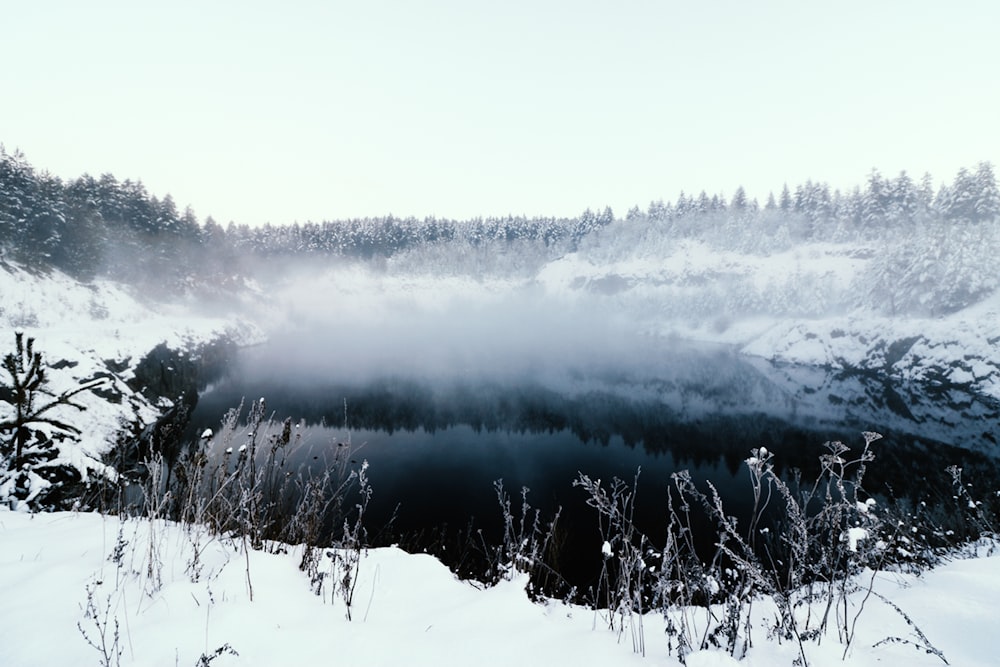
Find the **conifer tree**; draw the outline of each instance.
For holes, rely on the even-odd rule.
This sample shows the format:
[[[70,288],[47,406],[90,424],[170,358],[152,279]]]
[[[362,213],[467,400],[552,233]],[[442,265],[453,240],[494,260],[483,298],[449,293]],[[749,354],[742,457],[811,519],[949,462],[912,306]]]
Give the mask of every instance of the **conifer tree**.
[[[4,356],[2,366],[9,378],[9,386],[0,386],[0,399],[12,405],[14,412],[13,416],[0,422],[0,455],[7,460],[7,470],[18,470],[24,462],[24,449],[30,435],[29,426],[33,424],[46,424],[66,433],[79,434],[78,428],[45,414],[57,406],[65,405],[84,411],[85,407],[72,401],[73,397],[82,392],[99,386],[106,381],[102,378],[83,383],[75,388],[55,395],[48,388],[47,368],[42,364],[42,354],[34,350],[34,338],[28,338],[25,344],[23,332],[15,332],[15,351]],[[9,433],[9,437],[1,437]]]
[[[975,178],[977,194],[974,205],[975,216],[980,221],[987,222],[992,221],[1000,217],[1000,192],[992,166],[989,162],[981,162],[977,167]]]
[[[793,201],[787,183],[785,183],[780,194],[779,207],[781,211],[788,212],[792,209]]]

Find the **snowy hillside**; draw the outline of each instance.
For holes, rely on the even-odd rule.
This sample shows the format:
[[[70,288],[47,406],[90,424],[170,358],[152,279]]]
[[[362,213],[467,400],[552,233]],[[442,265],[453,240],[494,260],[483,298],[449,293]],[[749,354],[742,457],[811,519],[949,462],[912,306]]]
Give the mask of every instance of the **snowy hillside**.
[[[261,335],[258,328],[236,319],[206,317],[181,306],[154,306],[133,297],[126,287],[104,279],[83,284],[57,271],[31,272],[15,264],[0,263],[0,329],[6,333],[0,344],[3,355],[13,351],[15,330],[36,341],[35,350],[41,353],[48,368],[48,390],[57,395],[88,381],[103,379],[103,385],[74,397],[85,411],[59,405],[46,416],[75,426],[81,434],[56,437],[52,429],[41,423],[34,426],[57,446],[57,456],[45,465],[49,470],[65,466],[74,470],[83,484],[106,469],[101,460],[122,436],[131,435],[154,422],[173,402],[135,387],[137,365],[161,343],[181,355],[195,354],[200,347],[224,337],[245,345]],[[34,476],[26,500],[31,500],[50,485],[45,479]],[[14,405],[0,400],[0,421],[10,418]],[[15,479],[8,477],[0,495],[7,496]]]
[[[894,380],[956,387],[1000,400],[1000,336],[995,325],[1000,319],[1000,290],[968,307],[942,315],[884,315],[861,300],[877,252],[864,243],[804,244],[779,253],[758,254],[716,250],[699,241],[681,241],[662,255],[651,255],[640,249],[626,257],[604,262],[597,251],[570,254],[543,267],[537,279],[551,295],[626,315],[639,328],[654,334],[731,344],[747,354],[778,363],[861,371]]]

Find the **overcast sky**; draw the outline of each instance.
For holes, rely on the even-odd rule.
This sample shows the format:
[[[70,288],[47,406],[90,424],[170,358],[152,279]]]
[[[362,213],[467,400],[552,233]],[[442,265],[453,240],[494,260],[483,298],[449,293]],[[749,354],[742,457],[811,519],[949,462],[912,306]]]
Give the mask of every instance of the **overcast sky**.
[[[20,147],[35,166],[68,179],[86,172],[142,180],[153,195],[172,194],[180,208],[189,203],[200,218],[261,224],[388,214],[455,217],[508,214],[570,215],[609,204],[621,216],[630,206],[687,192],[731,193],[740,184],[763,201],[769,191],[813,178],[843,189],[861,183],[873,166],[890,176],[905,168],[916,178],[929,170],[939,182],[982,160],[1000,162],[1000,2],[983,1],[727,1],[467,0],[163,1],[0,0],[0,140],[9,151]]]

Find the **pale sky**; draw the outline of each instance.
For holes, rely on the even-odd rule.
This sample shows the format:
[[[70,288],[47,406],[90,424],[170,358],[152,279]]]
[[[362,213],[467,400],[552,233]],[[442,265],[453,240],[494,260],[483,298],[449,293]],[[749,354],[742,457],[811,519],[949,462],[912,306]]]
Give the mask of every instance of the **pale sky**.
[[[984,1],[740,1],[454,0],[144,1],[0,0],[0,140],[9,151],[20,148],[35,166],[67,179],[87,172],[141,180],[152,194],[192,206],[199,217],[253,224],[374,216],[576,215],[588,207],[612,206],[616,213],[685,191],[731,194],[740,183],[763,203],[768,191],[814,179],[845,189],[861,183],[872,168],[950,181],[958,168],[985,160],[1000,164],[1000,2]]]

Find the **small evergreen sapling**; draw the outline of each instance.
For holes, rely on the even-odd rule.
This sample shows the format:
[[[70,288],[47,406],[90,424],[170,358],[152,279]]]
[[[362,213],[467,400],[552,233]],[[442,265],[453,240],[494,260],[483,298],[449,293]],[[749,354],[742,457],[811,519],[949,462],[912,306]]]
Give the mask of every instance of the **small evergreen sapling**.
[[[79,435],[79,429],[48,414],[54,408],[65,405],[83,411],[87,408],[72,400],[74,396],[104,384],[105,380],[100,378],[85,382],[72,389],[56,394],[48,389],[47,367],[43,364],[42,355],[34,349],[34,338],[29,337],[25,343],[23,332],[15,332],[15,351],[4,356],[2,363],[7,379],[0,379],[0,400],[13,406],[13,414],[0,422],[0,473],[19,471],[30,462],[25,450],[30,438],[32,425],[46,425],[69,435]]]

